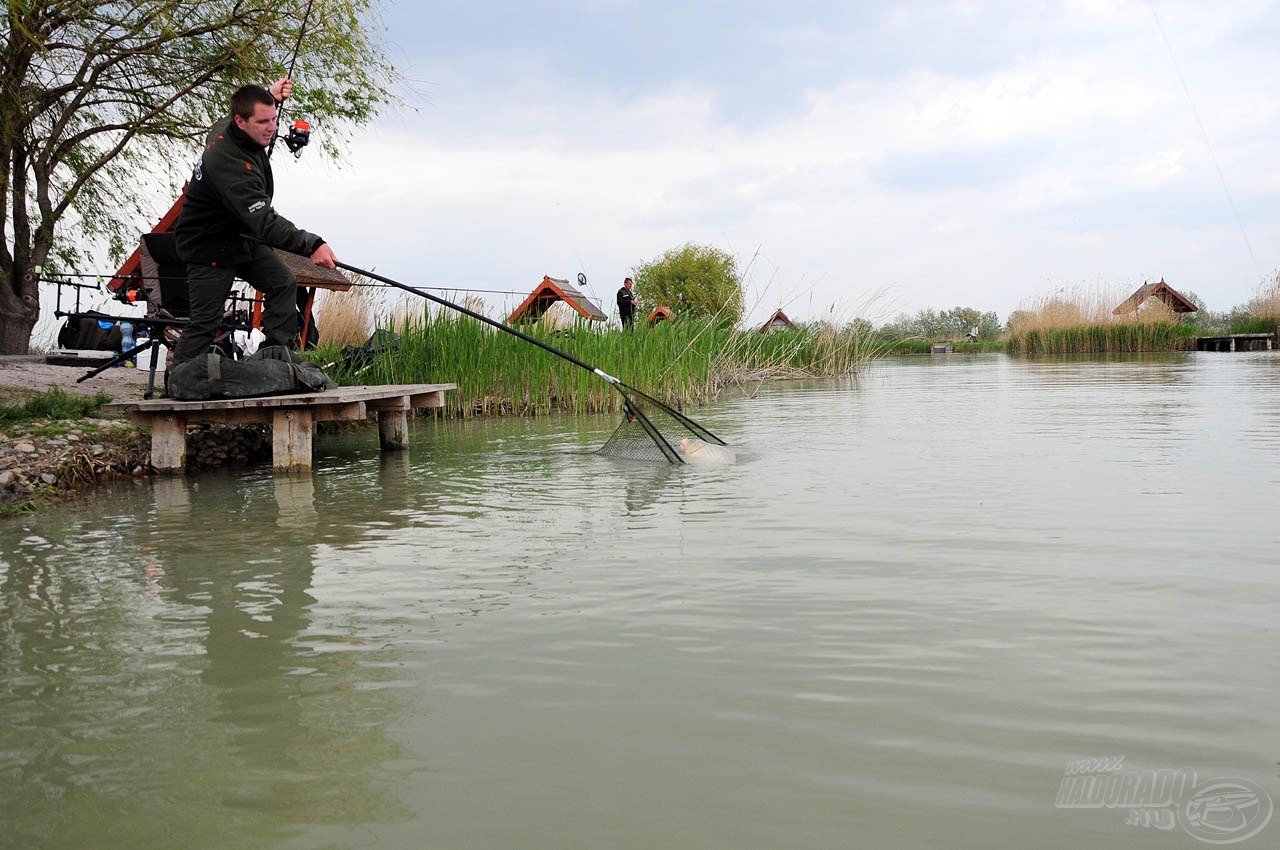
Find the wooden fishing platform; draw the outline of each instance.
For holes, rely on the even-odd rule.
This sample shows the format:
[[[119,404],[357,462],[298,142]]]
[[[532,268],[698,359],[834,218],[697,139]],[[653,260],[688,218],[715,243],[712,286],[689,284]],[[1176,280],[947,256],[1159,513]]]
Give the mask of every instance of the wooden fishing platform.
[[[273,465],[276,469],[303,471],[311,469],[314,424],[323,421],[360,421],[377,412],[380,446],[385,452],[408,448],[408,414],[410,410],[443,407],[445,391],[456,389],[456,383],[341,387],[323,392],[200,401],[181,401],[165,398],[104,404],[102,410],[127,412],[134,423],[151,428],[151,467],[160,472],[183,473],[186,461],[186,429],[188,425],[221,424],[237,425],[266,424],[272,427]]]
[[[1215,337],[1199,337],[1196,341],[1196,350],[1201,351],[1234,352],[1239,351],[1269,351],[1274,349],[1275,333],[1250,333],[1248,334],[1237,334]]]

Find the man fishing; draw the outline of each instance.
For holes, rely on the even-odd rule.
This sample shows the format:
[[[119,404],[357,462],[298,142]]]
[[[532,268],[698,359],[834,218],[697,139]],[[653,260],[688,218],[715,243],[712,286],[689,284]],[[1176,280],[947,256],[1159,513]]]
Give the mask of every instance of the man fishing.
[[[244,86],[231,95],[229,116],[210,128],[205,149],[193,173],[175,229],[177,253],[187,265],[190,313],[174,353],[175,365],[208,353],[224,314],[226,297],[236,276],[246,281],[264,295],[263,323],[264,345],[293,346],[297,332],[296,279],[271,247],[309,256],[315,265],[335,270],[337,258],[322,237],[300,229],[276,212],[272,205],[274,186],[268,150],[276,135],[279,107],[291,94],[293,81],[285,76],[266,89],[253,85]]]
[[[634,323],[635,311],[638,300],[632,291],[634,283],[632,277],[626,277],[623,285],[618,292],[616,298],[620,319],[624,328],[631,329]]]

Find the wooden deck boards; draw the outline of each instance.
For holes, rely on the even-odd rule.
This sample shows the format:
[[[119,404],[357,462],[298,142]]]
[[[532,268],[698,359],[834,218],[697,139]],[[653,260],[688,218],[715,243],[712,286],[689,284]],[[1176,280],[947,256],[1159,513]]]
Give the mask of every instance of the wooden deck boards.
[[[415,409],[443,407],[445,391],[457,388],[455,383],[340,387],[325,392],[202,401],[180,401],[168,398],[117,402],[104,405],[104,410],[128,413],[134,423],[151,427],[151,466],[160,472],[181,473],[186,465],[186,426],[206,424],[269,424],[272,428],[274,468],[287,470],[309,470],[312,465],[312,438],[316,421],[358,421],[375,412],[378,417],[380,444],[384,452],[408,448],[408,411]]]

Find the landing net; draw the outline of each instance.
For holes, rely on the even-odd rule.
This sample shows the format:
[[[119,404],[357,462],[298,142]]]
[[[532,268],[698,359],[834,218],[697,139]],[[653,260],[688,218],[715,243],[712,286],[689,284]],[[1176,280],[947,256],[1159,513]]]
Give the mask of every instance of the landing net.
[[[623,420],[599,452],[604,455],[627,460],[654,462],[684,463],[680,453],[681,441],[690,438],[725,446],[724,441],[684,415],[640,391],[615,384],[625,399]]]

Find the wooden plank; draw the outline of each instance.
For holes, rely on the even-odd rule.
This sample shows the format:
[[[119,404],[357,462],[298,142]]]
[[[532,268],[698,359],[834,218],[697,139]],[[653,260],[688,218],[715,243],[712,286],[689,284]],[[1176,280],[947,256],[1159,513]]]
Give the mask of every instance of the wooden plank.
[[[213,424],[236,425],[268,424],[272,427],[273,465],[278,469],[305,471],[311,469],[314,427],[320,421],[356,421],[365,419],[370,411],[378,412],[380,444],[384,450],[397,451],[408,447],[408,412],[413,409],[443,407],[445,390],[456,389],[456,384],[415,384],[345,387],[314,393],[200,401],[179,401],[165,398],[114,402],[103,406],[104,410],[128,413],[133,422],[152,428],[152,464],[158,471],[183,472],[186,460],[186,428],[190,425]]]
[[[396,397],[373,400],[365,403],[368,409],[376,411],[407,411],[410,406],[410,396],[405,395]]]
[[[406,396],[438,394],[456,388],[456,384],[411,384],[396,385],[342,387],[317,393],[306,393],[231,399],[217,399],[201,401],[181,401],[167,398],[113,402],[103,406],[104,411],[129,412],[136,410],[200,412],[206,411],[290,407],[313,407]]]
[[[414,409],[441,408],[444,406],[444,393],[441,389],[429,392],[421,393],[417,393],[410,396],[410,406]]]
[[[408,448],[409,433],[407,411],[402,410],[381,410],[378,414],[379,435],[380,447],[383,451],[400,451]]]
[[[186,423],[182,417],[174,415],[151,417],[151,466],[158,471],[171,473],[184,471],[186,459]]]
[[[297,471],[306,471],[311,469],[314,419],[310,410],[302,409],[276,410],[273,422],[273,467],[278,470]]]

